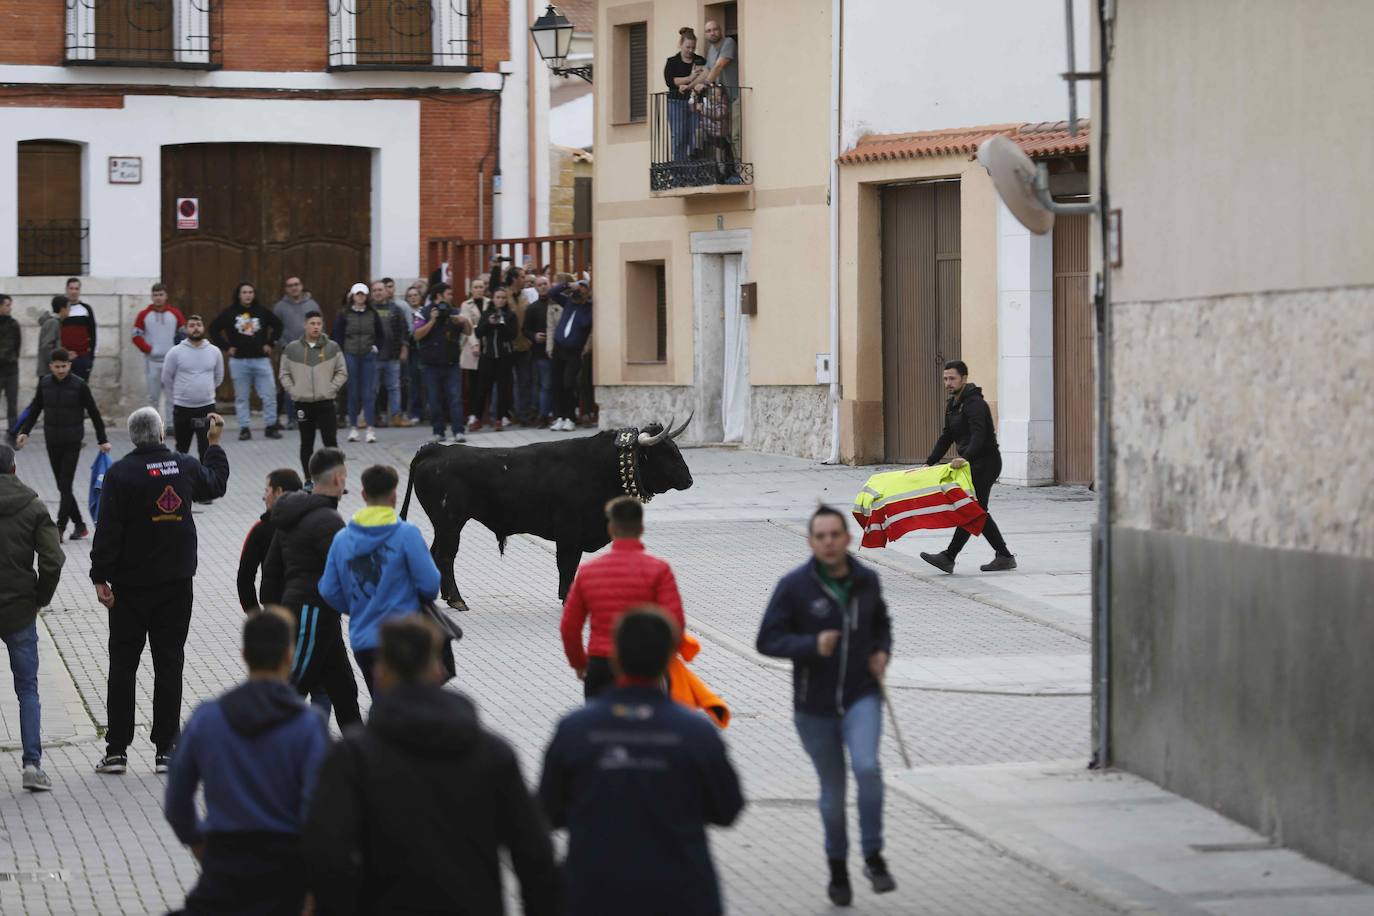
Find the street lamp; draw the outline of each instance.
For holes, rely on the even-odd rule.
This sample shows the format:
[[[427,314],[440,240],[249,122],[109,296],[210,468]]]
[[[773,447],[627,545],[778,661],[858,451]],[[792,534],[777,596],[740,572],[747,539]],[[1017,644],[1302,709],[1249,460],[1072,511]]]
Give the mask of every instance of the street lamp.
[[[564,66],[571,46],[574,28],[572,23],[558,11],[554,5],[549,4],[544,14],[538,18],[529,30],[539,53],[553,74],[560,76],[577,76],[588,82],[592,82],[592,66],[572,67]]]

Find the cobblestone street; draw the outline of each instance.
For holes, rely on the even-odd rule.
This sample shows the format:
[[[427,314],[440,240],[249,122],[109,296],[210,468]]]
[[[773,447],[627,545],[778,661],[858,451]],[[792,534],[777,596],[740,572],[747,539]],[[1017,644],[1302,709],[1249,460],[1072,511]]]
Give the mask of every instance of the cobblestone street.
[[[774,581],[806,555],[800,526],[819,498],[845,507],[871,469],[833,468],[731,450],[687,450],[696,487],[656,499],[648,510],[646,546],[675,565],[689,622],[704,644],[694,668],[731,704],[735,720],[725,735],[750,803],[733,829],[712,831],[713,847],[730,913],[828,913],[814,774],[792,730],[788,669],[753,653],[754,633]],[[0,911],[7,913],[149,913],[179,906],[197,868],[163,821],[147,728],[151,713],[151,667],[146,654],[139,678],[139,727],[126,776],[94,775],[105,722],[106,616],[88,583],[88,542],[67,543],[63,583],[41,621],[52,641],[43,648],[44,732],[55,741],[44,753],[54,792],[35,796],[20,791],[16,707],[8,682],[0,696],[7,779],[0,793]],[[915,767],[1089,759],[1088,643],[1079,636],[960,594],[890,550],[879,566],[895,628],[892,699]],[[559,715],[581,702],[580,685],[563,660],[557,630],[556,574],[552,544],[523,536],[512,538],[503,558],[481,527],[468,527],[458,562],[458,581],[469,604],[455,686],[475,698],[486,723],[517,747],[528,782],[537,778],[542,750]],[[900,885],[896,893],[876,898],[856,871],[856,912],[952,914],[1103,913],[1114,908],[944,819],[903,793],[894,778],[903,764],[889,726],[885,731],[887,856]],[[273,467],[296,465],[295,434],[280,441],[228,442],[231,476],[228,497],[196,511],[201,543],[195,609],[187,648],[185,713],[241,678],[234,573],[242,537],[261,510],[262,476]],[[424,435],[414,430],[383,430],[376,445],[349,444],[350,490],[341,507],[346,517],[361,505],[357,475],[370,462],[392,462],[402,471]],[[38,442],[20,453],[18,475],[55,508],[56,490]],[[545,432],[473,435],[475,445],[507,447],[545,438]],[[1093,509],[1084,499],[1058,511],[1085,532]],[[88,442],[75,490],[83,496],[94,444]],[[1066,491],[1015,492],[1019,500],[1047,500]],[[976,540],[967,554],[972,570],[988,551]],[[118,456],[128,451],[123,430],[112,430]],[[431,534],[422,509],[410,518]],[[1002,521],[1014,548],[1019,529]]]

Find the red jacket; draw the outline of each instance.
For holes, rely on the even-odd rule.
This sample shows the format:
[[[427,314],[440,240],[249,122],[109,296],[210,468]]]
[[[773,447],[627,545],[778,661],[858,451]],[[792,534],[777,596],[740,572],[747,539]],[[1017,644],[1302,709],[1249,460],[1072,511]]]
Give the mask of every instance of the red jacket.
[[[610,552],[581,566],[567,596],[560,627],[566,656],[572,668],[579,669],[586,667],[588,655],[609,658],[613,652],[613,628],[618,619],[629,607],[644,603],[657,605],[674,618],[681,630],[685,627],[682,603],[673,573],[667,562],[646,553],[642,542],[631,539],[616,539]],[[585,652],[582,645],[582,630],[590,616],[590,640]]]

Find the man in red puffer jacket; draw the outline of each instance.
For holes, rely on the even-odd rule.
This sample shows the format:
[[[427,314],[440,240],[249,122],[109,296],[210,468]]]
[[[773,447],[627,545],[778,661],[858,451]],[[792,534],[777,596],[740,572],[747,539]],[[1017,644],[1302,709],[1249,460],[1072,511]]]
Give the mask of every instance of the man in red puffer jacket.
[[[609,660],[614,648],[613,633],[616,622],[629,608],[644,604],[657,605],[676,621],[679,632],[686,632],[681,600],[673,573],[668,563],[647,553],[640,539],[643,533],[643,506],[636,498],[621,496],[606,504],[608,528],[612,541],[610,552],[581,566],[566,598],[560,629],[567,659],[584,683],[584,696],[589,701],[614,683],[615,678]],[[582,644],[582,631],[590,616],[590,639],[585,651]]]

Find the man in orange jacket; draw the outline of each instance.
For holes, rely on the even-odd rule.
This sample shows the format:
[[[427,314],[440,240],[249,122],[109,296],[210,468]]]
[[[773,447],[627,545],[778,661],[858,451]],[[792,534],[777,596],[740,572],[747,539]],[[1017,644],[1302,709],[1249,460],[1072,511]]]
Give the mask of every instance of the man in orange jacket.
[[[581,566],[567,596],[560,626],[566,658],[584,684],[584,696],[589,701],[615,682],[609,659],[614,649],[613,635],[615,624],[628,608],[642,604],[653,604],[661,608],[676,622],[679,633],[686,631],[682,603],[673,573],[668,563],[647,553],[641,541],[643,533],[643,506],[637,499],[623,495],[606,504],[608,528],[612,541],[610,552]],[[581,634],[589,617],[590,621],[590,639],[584,651]]]

